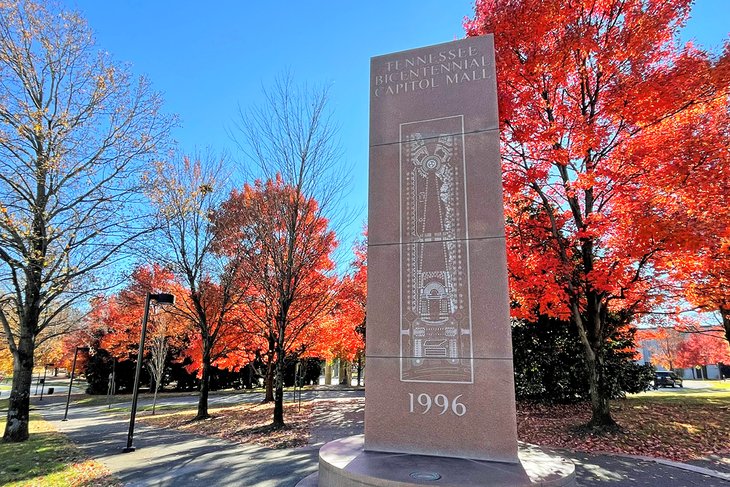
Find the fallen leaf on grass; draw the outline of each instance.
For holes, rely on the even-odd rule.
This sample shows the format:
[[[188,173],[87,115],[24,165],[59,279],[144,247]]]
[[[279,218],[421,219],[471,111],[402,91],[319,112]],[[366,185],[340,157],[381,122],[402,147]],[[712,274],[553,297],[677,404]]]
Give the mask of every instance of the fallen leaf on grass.
[[[251,443],[276,449],[302,446],[306,445],[309,437],[308,423],[311,413],[311,405],[303,403],[300,411],[297,405],[285,405],[284,411],[285,425],[282,429],[271,426],[273,415],[273,403],[266,404],[244,404],[238,406],[211,410],[211,418],[203,421],[194,421],[195,412],[179,412],[141,418],[141,422],[159,427],[176,429],[192,433],[215,437],[246,444]]]
[[[619,453],[666,458],[677,461],[685,461],[714,454],[727,456],[730,452],[730,417],[718,412],[717,406],[710,404],[649,404],[637,407],[626,401],[616,401],[612,413],[621,430],[600,435],[589,433],[579,427],[590,420],[590,406],[586,404],[560,405],[549,405],[518,403],[518,435],[520,440],[529,443],[589,452]]]

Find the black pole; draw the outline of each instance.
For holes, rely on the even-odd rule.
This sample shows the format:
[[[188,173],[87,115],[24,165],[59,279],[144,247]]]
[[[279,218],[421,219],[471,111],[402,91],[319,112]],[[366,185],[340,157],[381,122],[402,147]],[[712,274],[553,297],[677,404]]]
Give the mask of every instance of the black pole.
[[[38,400],[42,401],[43,397],[44,390],[46,378],[47,376],[47,365],[45,365],[44,368],[44,374],[43,381],[41,384],[41,390],[40,399]]]
[[[357,387],[360,387],[361,383],[362,375],[362,354],[358,353],[357,377]]]
[[[299,405],[298,410],[301,411],[301,384],[302,380],[301,375],[301,362],[298,358],[295,368],[295,374],[294,395],[294,399],[296,403],[296,396],[297,388],[299,388]]]
[[[145,306],[138,353],[136,370],[133,391],[132,406],[126,447],[122,451],[125,453],[136,451],[132,445],[133,444],[134,426],[138,397],[140,376],[141,374],[144,346],[151,296],[151,292],[146,294]]]
[[[75,368],[77,357],[78,352],[80,347],[76,347],[73,361],[72,365],[72,369],[70,381],[69,388],[67,396],[67,402],[65,408],[65,412],[64,417],[61,421],[67,421],[67,418],[69,407],[71,391],[73,383]]]

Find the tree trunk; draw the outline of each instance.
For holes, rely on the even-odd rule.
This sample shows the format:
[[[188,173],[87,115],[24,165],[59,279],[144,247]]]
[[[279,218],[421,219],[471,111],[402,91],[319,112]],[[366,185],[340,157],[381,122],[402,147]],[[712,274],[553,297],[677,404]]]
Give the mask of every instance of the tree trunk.
[[[152,415],[155,415],[156,407],[156,400],[159,387],[158,386],[157,381],[155,381],[155,385],[153,397],[153,402]]]
[[[730,343],[730,307],[726,307],[720,306],[719,310],[720,312],[723,325],[725,332],[725,336],[726,340]]]
[[[283,387],[284,363],[283,352],[277,354],[275,374],[275,396],[273,420],[273,426],[279,428],[284,426],[283,398],[284,396]]]
[[[350,385],[348,370],[350,363],[346,360],[340,358],[339,365],[339,385]]]
[[[332,373],[333,363],[331,359],[327,359],[325,363],[325,385],[331,385],[332,383]]]
[[[608,391],[603,388],[601,384],[603,383],[602,378],[603,371],[602,360],[598,354],[594,352],[594,356],[598,356],[598,360],[588,360],[589,372],[588,370],[590,396],[591,400],[592,414],[591,419],[588,424],[588,427],[596,430],[611,429],[615,428],[617,425],[611,415]]]
[[[8,442],[21,442],[27,440],[29,436],[29,403],[32,380],[33,364],[34,341],[30,336],[23,334],[17,344],[17,354],[14,358],[13,376],[12,387],[9,399],[6,424],[3,441]]]
[[[201,420],[209,418],[208,409],[209,384],[210,368],[210,356],[207,350],[203,352],[202,369],[202,373],[200,393],[197,415],[194,419],[197,420]]]
[[[592,413],[591,419],[587,425],[590,429],[599,430],[606,430],[615,429],[617,425],[610,414],[609,391],[603,387],[602,373],[604,373],[602,347],[603,342],[602,336],[605,323],[601,322],[604,318],[599,312],[590,314],[594,322],[584,321],[578,303],[574,302],[571,305],[571,318],[578,331],[583,348],[586,362]],[[589,337],[588,330],[594,330],[595,337]]]
[[[270,359],[266,370],[265,381],[265,395],[263,403],[274,402],[274,380],[275,364],[273,363],[273,359]]]

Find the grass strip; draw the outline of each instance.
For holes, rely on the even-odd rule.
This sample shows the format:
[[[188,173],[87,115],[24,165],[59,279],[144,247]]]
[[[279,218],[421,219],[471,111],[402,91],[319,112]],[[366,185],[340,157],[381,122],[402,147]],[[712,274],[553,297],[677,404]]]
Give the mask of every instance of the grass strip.
[[[121,485],[101,463],[88,458],[64,435],[56,430],[50,422],[46,421],[38,414],[31,414],[30,429],[30,437],[27,441],[19,443],[8,443],[0,442],[0,485],[11,487],[32,486],[117,487]],[[5,417],[0,419],[0,427],[4,432],[5,424]]]

